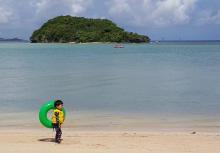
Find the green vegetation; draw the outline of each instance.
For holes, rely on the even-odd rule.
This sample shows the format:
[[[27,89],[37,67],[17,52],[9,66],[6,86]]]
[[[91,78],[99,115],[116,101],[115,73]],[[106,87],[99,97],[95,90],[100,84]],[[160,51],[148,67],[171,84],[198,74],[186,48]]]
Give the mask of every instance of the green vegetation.
[[[47,22],[39,29],[33,32],[32,36],[31,36],[30,40],[32,43],[43,42],[43,43],[56,42],[64,43],[71,42],[81,43],[90,42],[121,42],[136,43],[149,42],[150,39],[146,36],[142,35],[139,35],[135,33],[123,31],[125,30],[121,28],[111,21],[106,19],[90,19],[82,17],[60,16],[57,17],[53,19],[51,19]]]

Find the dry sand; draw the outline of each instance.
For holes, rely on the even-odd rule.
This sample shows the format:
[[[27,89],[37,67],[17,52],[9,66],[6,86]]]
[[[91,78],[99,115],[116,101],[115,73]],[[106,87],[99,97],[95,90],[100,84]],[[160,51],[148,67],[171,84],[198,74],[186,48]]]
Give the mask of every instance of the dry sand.
[[[216,132],[210,132],[206,133],[198,132],[194,134],[187,132],[163,132],[127,131],[77,131],[71,128],[63,128],[63,140],[61,144],[55,144],[52,139],[54,134],[52,130],[43,128],[30,129],[26,128],[26,129],[13,128],[9,129],[5,128],[0,128],[0,143],[1,153],[60,153],[64,152],[69,153],[220,153],[220,135]]]

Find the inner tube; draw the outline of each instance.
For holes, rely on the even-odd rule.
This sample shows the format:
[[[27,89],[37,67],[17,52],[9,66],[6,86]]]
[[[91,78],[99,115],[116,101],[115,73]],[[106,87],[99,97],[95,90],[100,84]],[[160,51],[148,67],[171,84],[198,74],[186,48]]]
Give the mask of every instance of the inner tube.
[[[54,110],[55,109],[54,104],[54,102],[56,101],[52,100],[48,102],[47,102],[41,106],[39,113],[39,119],[42,125],[43,125],[48,128],[53,128],[51,119],[48,119],[47,115],[50,110]],[[62,110],[64,113],[64,118],[66,114],[64,107]]]

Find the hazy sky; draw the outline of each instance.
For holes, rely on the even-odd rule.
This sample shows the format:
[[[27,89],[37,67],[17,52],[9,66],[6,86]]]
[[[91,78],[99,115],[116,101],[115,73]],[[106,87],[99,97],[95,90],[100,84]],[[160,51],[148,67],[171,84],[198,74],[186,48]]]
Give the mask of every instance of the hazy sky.
[[[0,0],[0,37],[10,38],[11,37],[18,37],[28,39],[34,30],[40,27],[43,23],[49,19],[59,15],[65,15],[80,16],[96,18],[105,18],[113,20],[118,25],[122,27],[126,30],[150,36],[151,39],[163,39],[168,40],[175,39],[179,40],[190,39],[216,39],[220,40],[220,0]]]

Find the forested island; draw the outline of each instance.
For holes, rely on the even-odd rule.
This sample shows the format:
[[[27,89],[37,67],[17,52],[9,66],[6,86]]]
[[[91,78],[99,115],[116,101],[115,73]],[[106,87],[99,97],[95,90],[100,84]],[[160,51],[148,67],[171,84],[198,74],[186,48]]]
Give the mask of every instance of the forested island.
[[[54,18],[47,21],[47,22],[42,25],[42,27],[37,30],[33,32],[32,36],[30,37],[30,41],[33,43],[67,43],[72,42],[76,43],[99,42],[108,42],[129,43],[145,43],[150,41],[150,38],[148,36],[140,35],[136,33],[131,32],[127,32],[122,28],[118,27],[116,24],[111,21],[107,19],[94,19],[81,17],[63,16],[59,16]]]

